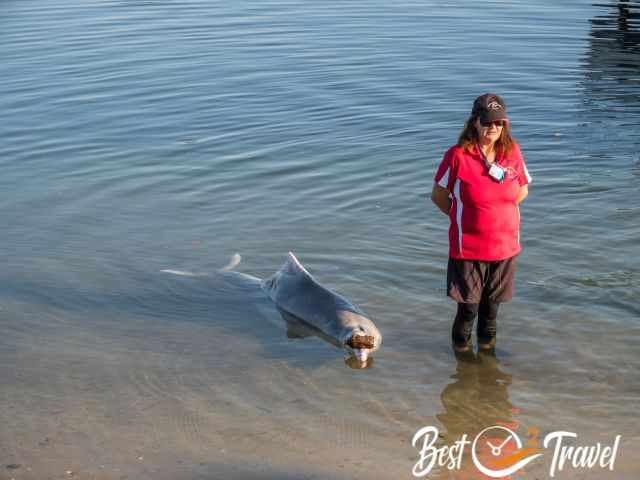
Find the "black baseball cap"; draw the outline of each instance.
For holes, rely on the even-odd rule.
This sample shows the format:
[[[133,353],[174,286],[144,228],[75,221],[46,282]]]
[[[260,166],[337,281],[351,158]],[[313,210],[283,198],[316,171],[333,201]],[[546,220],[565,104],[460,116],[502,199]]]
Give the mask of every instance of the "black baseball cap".
[[[474,102],[472,113],[472,115],[477,116],[480,118],[481,123],[487,123],[502,120],[508,120],[506,113],[506,105],[499,95],[492,93],[487,93],[478,97]]]

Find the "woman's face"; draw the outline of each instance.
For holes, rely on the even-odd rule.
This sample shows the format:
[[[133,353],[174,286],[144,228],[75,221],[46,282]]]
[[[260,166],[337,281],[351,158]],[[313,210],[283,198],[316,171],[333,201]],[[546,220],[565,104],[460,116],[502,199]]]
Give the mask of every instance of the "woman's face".
[[[502,133],[503,129],[503,121],[499,121],[493,122],[484,127],[479,118],[477,118],[475,124],[479,139],[481,144],[492,144],[496,142],[500,137]]]

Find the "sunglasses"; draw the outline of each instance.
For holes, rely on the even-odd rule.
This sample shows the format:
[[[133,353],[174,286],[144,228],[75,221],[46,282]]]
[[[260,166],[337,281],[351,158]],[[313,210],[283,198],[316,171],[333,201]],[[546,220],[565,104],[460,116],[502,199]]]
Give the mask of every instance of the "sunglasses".
[[[485,122],[480,121],[481,126],[485,128],[489,128],[491,125],[495,125],[496,127],[501,128],[503,127],[505,122],[501,120],[497,120],[499,121]]]

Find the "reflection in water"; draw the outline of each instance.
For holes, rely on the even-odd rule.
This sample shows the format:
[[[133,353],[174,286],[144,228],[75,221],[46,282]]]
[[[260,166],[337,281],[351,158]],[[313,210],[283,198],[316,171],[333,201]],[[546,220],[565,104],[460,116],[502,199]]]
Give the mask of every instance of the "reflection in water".
[[[278,307],[277,308],[286,325],[286,334],[289,339],[301,339],[312,336],[316,336],[329,343],[337,347],[342,349],[344,346],[333,337],[326,334],[316,327]],[[359,360],[356,356],[351,353],[345,358],[345,362],[350,368],[359,369],[371,368],[373,365],[373,359],[371,356],[364,361]]]
[[[614,1],[606,3],[596,3],[595,6],[606,9],[604,14],[591,19],[590,42],[586,60],[585,100],[591,112],[598,112],[614,117],[619,114],[629,118],[629,107],[640,107],[640,1]],[[623,107],[626,109],[615,112]]]
[[[599,13],[590,20],[589,44],[581,65],[585,75],[579,85],[582,99],[582,110],[579,115],[574,145],[580,152],[577,158],[586,159],[588,172],[593,175],[595,167],[630,166],[630,176],[637,175],[633,167],[638,160],[637,153],[640,142],[640,0],[622,1],[611,0],[593,3]],[[594,176],[591,181],[598,181]]]
[[[591,35],[593,39],[599,39],[604,40],[608,43],[613,42],[612,47],[623,50],[630,50],[637,49],[640,42],[640,2],[627,0],[623,1],[619,0],[609,4],[603,3],[596,3],[597,6],[609,7],[610,11],[606,16],[599,16],[591,20],[592,28]]]
[[[441,399],[444,411],[436,416],[443,426],[443,443],[450,446],[465,434],[471,442],[480,432],[488,427],[499,425],[515,431],[519,425],[512,416],[519,411],[510,401],[508,391],[513,377],[499,368],[499,363],[493,351],[487,352],[481,351],[477,354],[472,352],[456,353],[457,364],[455,373],[450,377],[454,380],[442,390]],[[452,471],[452,479],[470,479],[487,478],[476,469],[472,462],[470,454],[470,446],[467,446],[461,464],[461,469]],[[493,459],[487,446],[481,444],[477,454],[486,466]],[[500,459],[514,452],[514,446],[508,444],[501,452]],[[507,438],[495,438],[495,444],[502,444]]]
[[[456,371],[451,377],[454,381],[446,386],[441,395],[444,412],[437,415],[438,420],[444,425],[447,439],[455,439],[465,433],[472,435],[479,432],[488,426],[499,424],[508,426],[513,424],[512,414],[516,409],[509,399],[508,394],[508,387],[511,383],[512,379],[511,375],[500,370],[498,361],[494,354],[480,351],[477,355],[472,352],[456,353],[457,360]]]

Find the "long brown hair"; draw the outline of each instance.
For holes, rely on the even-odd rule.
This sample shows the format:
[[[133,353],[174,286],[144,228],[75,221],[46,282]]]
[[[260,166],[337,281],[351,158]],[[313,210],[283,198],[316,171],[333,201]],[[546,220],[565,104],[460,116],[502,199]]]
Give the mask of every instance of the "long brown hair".
[[[478,133],[475,124],[478,115],[472,115],[466,121],[458,139],[457,145],[465,150],[469,151],[479,144]],[[499,138],[496,142],[496,149],[501,151],[505,155],[509,154],[511,148],[516,142],[511,133],[509,122],[505,121]]]

